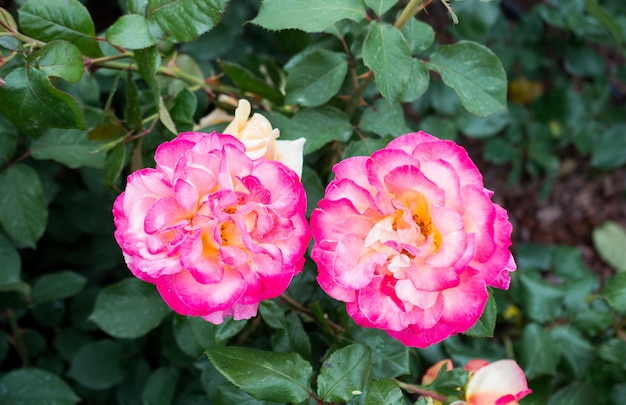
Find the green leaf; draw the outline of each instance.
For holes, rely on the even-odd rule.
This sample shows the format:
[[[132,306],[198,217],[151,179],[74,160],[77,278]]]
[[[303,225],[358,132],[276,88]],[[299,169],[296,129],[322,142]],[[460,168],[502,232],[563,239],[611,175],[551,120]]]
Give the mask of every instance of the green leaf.
[[[18,137],[16,133],[4,131],[0,130],[0,167],[8,163],[13,157],[15,153],[17,146]]]
[[[411,52],[407,43],[402,34],[399,30],[387,23],[379,23],[374,21],[371,22],[369,31],[363,45],[363,60],[366,66],[374,72],[376,83],[380,92],[387,100],[392,101],[396,100],[406,88],[412,68]]]
[[[14,239],[29,246],[34,247],[38,239],[42,236],[45,229],[48,217],[48,212],[44,198],[42,185],[38,175],[32,168],[23,164],[19,164],[8,168],[0,174],[0,218],[0,222],[8,234]]]
[[[348,140],[352,134],[353,128],[344,112],[333,107],[324,106],[324,107],[309,108],[300,110],[295,116],[291,118],[281,130],[281,139],[292,140],[304,137],[306,140],[303,153],[306,155],[319,149],[326,144],[336,140],[344,142]],[[310,130],[315,127],[315,131]]]
[[[185,73],[188,78],[191,78],[197,82],[203,82],[205,78],[203,71],[198,62],[200,59],[204,59],[204,51],[197,51],[201,54],[197,56],[198,60],[194,59],[194,57],[184,54],[173,55],[173,57],[168,60],[167,65],[168,70],[172,72],[173,76],[177,76],[183,72]],[[163,88],[167,88],[167,94],[170,96],[178,96],[183,90],[187,90],[193,94],[194,94],[189,88],[189,83],[179,78],[171,78],[160,75],[158,78]]]
[[[306,215],[310,216],[312,212],[317,206],[319,201],[324,197],[325,189],[323,184],[319,176],[316,171],[307,165],[303,165],[302,176],[301,180],[303,185],[304,185],[307,197],[307,208]]]
[[[124,381],[117,386],[115,390],[115,399],[117,404],[138,404],[142,403],[142,391],[139,387],[144,387],[150,374],[150,367],[148,363],[145,359],[134,359],[129,366],[129,370],[127,376]]]
[[[226,319],[225,318],[224,322],[217,327],[215,333],[215,337],[218,342],[224,342],[238,334],[247,324],[247,320],[236,320],[230,317]]]
[[[160,95],[160,90],[159,85],[156,79],[156,73],[160,66],[161,62],[161,58],[158,49],[154,46],[143,49],[139,49],[134,52],[135,59],[138,65],[138,69],[141,76],[147,84],[151,91],[156,105],[158,109],[159,120],[165,127],[169,131],[173,134],[177,134],[177,130],[175,124],[172,119],[162,97]]]
[[[116,146],[107,153],[104,165],[104,180],[107,187],[113,188],[123,169],[125,165],[126,161],[126,145],[123,143]]]
[[[33,158],[43,160],[51,159],[72,168],[87,167],[102,168],[106,157],[104,151],[96,152],[101,144],[89,140],[87,132],[82,130],[61,130],[53,129],[47,131],[38,139],[31,144],[30,148]]]
[[[389,102],[383,99],[379,99],[371,106],[365,109],[358,127],[363,131],[371,132],[380,136],[391,135],[395,137],[411,132],[405,120],[402,106],[397,102]]]
[[[626,246],[626,230],[616,222],[612,221],[608,221],[594,229],[592,235],[594,246],[599,256],[614,269],[621,272],[626,272],[626,249],[623,248]]]
[[[626,272],[622,272],[617,274],[608,280],[606,282],[601,292],[605,296],[611,307],[621,314],[626,314]]]
[[[590,335],[595,335],[603,332],[613,324],[614,319],[610,309],[607,304],[603,302],[604,307],[599,306],[595,308],[582,308],[574,312],[570,318],[572,325],[578,329]]]
[[[491,2],[479,1],[465,1],[454,4],[454,11],[457,15],[459,19],[459,24],[455,24],[452,31],[460,38],[475,40],[480,42],[484,42],[484,36],[495,23],[502,14],[498,2]]]
[[[416,100],[422,96],[428,89],[430,78],[429,74],[422,60],[414,58],[412,59],[411,72],[406,87],[399,97],[401,102],[411,102]]]
[[[304,359],[311,359],[311,343],[308,335],[304,329],[301,321],[299,317],[296,313],[292,312],[286,316],[287,326],[285,329],[279,329],[274,332],[271,337],[272,347],[275,352],[288,353],[292,352],[300,354]]]
[[[618,167],[626,163],[626,137],[623,136],[626,130],[626,125],[621,124],[614,126],[607,130],[598,134],[592,146],[592,153],[591,166],[606,170]]]
[[[12,36],[0,36],[0,47],[3,48],[7,50],[14,51],[23,52],[23,48],[22,44],[19,40]],[[0,32],[2,32],[1,29]]]
[[[231,384],[226,385],[217,386],[217,393],[215,401],[215,405],[229,405],[233,404],[242,405],[277,405],[277,403],[272,401],[264,401],[255,399],[254,397],[239,389]]]
[[[333,52],[324,49],[320,49],[305,56],[289,68],[285,91],[286,91],[285,103],[290,104],[298,104],[308,107],[313,107],[322,105],[335,96],[341,87],[348,70],[348,64],[345,55],[341,53]]]
[[[382,404],[391,405],[404,405],[405,403],[402,391],[394,381],[389,379],[379,379],[371,382],[368,388],[365,405],[378,405]]]
[[[274,329],[284,329],[287,327],[287,323],[285,315],[285,310],[279,306],[275,300],[263,300],[259,305],[259,313],[265,323],[269,326]]]
[[[519,269],[525,269],[530,268],[542,270],[547,270],[552,264],[552,260],[555,250],[555,246],[543,244],[519,244],[516,249],[517,253],[515,257]]]
[[[141,107],[139,99],[139,95],[137,85],[133,78],[133,74],[129,71],[126,76],[125,85],[125,89],[126,105],[124,109],[124,117],[127,127],[134,130],[140,130],[142,127]]]
[[[409,348],[397,340],[392,338],[385,332],[381,330],[372,328],[359,328],[351,332],[351,337],[358,343],[366,344],[371,350],[372,378],[387,378],[410,374],[410,353]]]
[[[556,369],[560,359],[561,351],[561,346],[557,345],[550,337],[547,331],[537,324],[533,323],[529,323],[523,330],[520,339],[517,343],[516,350],[518,354],[520,365],[523,369],[528,379],[533,379],[537,377],[548,375],[556,375]]]
[[[587,47],[577,47],[567,46],[565,54],[564,67],[566,71],[574,76],[583,77],[599,77],[605,74],[606,70],[606,64],[603,58],[599,53],[592,49]]]
[[[547,322],[554,319],[562,313],[563,308],[564,292],[555,286],[543,280],[537,272],[529,271],[519,272],[519,278],[522,294],[522,309],[524,314],[535,321],[542,323]]]
[[[333,352],[323,363],[317,380],[318,386],[318,395],[325,402],[331,402],[348,401],[357,395],[360,395],[365,389],[372,367],[370,362],[371,356],[371,350],[367,346],[360,344],[354,344]]]
[[[221,60],[217,62],[227,76],[231,79],[237,88],[241,91],[250,92],[269,99],[274,102],[278,103],[282,103],[283,99],[283,95],[279,90],[265,82],[264,80],[258,78],[251,72],[238,64]]]
[[[0,7],[0,32],[11,32],[15,33],[18,32],[18,27],[12,15],[4,8]]]
[[[617,43],[619,48],[623,51],[622,46],[622,38],[623,34],[622,27],[614,18],[611,14],[610,14],[594,0],[585,0],[585,8],[588,13],[597,20],[604,25],[614,38]]]
[[[474,42],[466,41],[461,41],[452,45],[443,45],[434,52],[427,64],[428,68],[439,73],[445,84],[453,89],[459,97],[464,107],[469,111],[479,116],[484,117],[506,108],[507,83],[506,74],[497,56],[485,46]]]
[[[381,16],[398,2],[398,0],[365,0],[365,4],[374,11],[376,15]]]
[[[24,368],[7,372],[0,380],[0,404],[7,405],[11,404],[32,405],[46,404],[63,405],[70,405],[78,403],[80,399],[74,392],[69,385],[55,374],[48,371],[36,368]]]
[[[595,349],[581,334],[578,330],[568,325],[562,325],[550,330],[549,334],[552,340],[561,347],[565,347],[568,349],[562,351],[562,356],[564,364],[570,372],[573,379],[583,379],[588,373],[595,356]]]
[[[37,304],[71,297],[79,293],[87,283],[87,279],[83,276],[75,272],[69,271],[60,271],[62,272],[48,273],[43,275],[36,280],[33,286],[33,299]]]
[[[158,102],[158,107],[159,119],[161,123],[165,126],[165,128],[173,134],[176,135],[178,132],[175,124],[169,113],[169,111],[165,105],[163,97],[159,97]]]
[[[104,339],[94,342],[85,344],[77,351],[72,360],[69,368],[68,375],[73,378],[85,387],[96,390],[101,390],[108,389],[118,384],[124,380],[127,371],[123,364],[123,353],[121,344],[111,340]]]
[[[25,68],[17,68],[5,77],[6,84],[0,87],[0,113],[6,117],[24,133],[37,136],[46,128],[75,128],[82,129],[86,128],[83,111],[78,102],[71,96],[53,87],[45,72],[29,66]]]
[[[209,349],[206,353],[216,369],[230,381],[244,391],[261,400],[267,400],[279,402],[301,402],[307,399],[310,393],[310,381],[312,377],[312,368],[310,364],[297,354],[293,353],[288,354],[271,352],[244,347],[225,347],[217,349]]]
[[[572,313],[577,313],[582,310],[588,308],[586,301],[590,295],[597,291],[599,283],[598,276],[587,267],[578,248],[566,246],[559,246],[554,253],[553,264],[552,268],[555,275],[562,277],[564,281],[560,288],[567,292],[564,297],[564,303],[567,309]]]
[[[171,404],[179,377],[179,373],[177,369],[173,367],[164,366],[157,369],[151,373],[144,387],[142,395],[142,405],[167,405]]]
[[[480,318],[474,326],[463,334],[475,337],[493,337],[496,323],[497,315],[497,311],[496,302],[490,290],[489,292],[489,298],[486,304],[483,312]]]
[[[439,372],[435,380],[430,384],[426,386],[427,389],[445,395],[458,395],[458,388],[466,385],[468,380],[469,373],[465,370],[461,368],[455,368],[449,371],[446,367],[442,367]]]
[[[586,405],[594,403],[597,403],[598,395],[593,386],[586,382],[576,381],[561,389],[554,394],[547,403],[547,405]]]
[[[435,80],[430,82],[428,91],[427,91],[426,95],[430,105],[439,113],[443,115],[448,115],[455,116],[463,108],[459,98],[452,88],[446,86],[442,80]]]
[[[428,24],[413,18],[409,19],[401,31],[408,44],[412,54],[416,54],[426,50],[433,44],[435,37],[435,33],[432,27]]]
[[[358,0],[292,0],[288,2],[281,0],[263,0],[259,13],[251,22],[270,30],[297,29],[309,32],[320,32],[337,22],[346,19],[358,22],[366,17],[366,11],[362,2]]]
[[[149,30],[148,21],[143,15],[133,14],[129,14],[120,17],[107,31],[106,37],[109,42],[114,45],[129,49],[142,49],[154,45],[157,41],[152,35]]]
[[[458,136],[457,132],[458,130],[455,124],[449,118],[432,115],[429,115],[420,121],[419,127],[424,131],[430,134],[434,134],[440,139],[456,140]]]
[[[84,344],[92,342],[93,340],[89,334],[79,331],[71,326],[58,331],[60,332],[55,336],[53,344],[54,348],[63,360],[70,362],[76,353]]]
[[[116,284],[107,286],[99,293],[92,313],[89,318],[97,324],[104,331],[117,338],[136,338],[144,335],[157,326],[171,311],[163,301],[154,286],[134,278],[128,278]]]
[[[622,366],[626,363],[626,342],[620,338],[612,338],[598,347],[597,352],[599,358],[609,363],[613,363]]]
[[[84,66],[81,52],[76,46],[69,42],[60,40],[50,42],[44,47],[27,58],[29,63],[35,65],[49,76],[59,77],[69,82],[75,83],[81,79],[84,72]]]
[[[0,287],[15,284],[21,281],[20,275],[21,269],[21,258],[18,252],[8,239],[7,240],[0,232],[0,258],[2,258],[2,262],[3,270],[0,274]]]
[[[161,62],[161,58],[158,50],[155,45],[144,49],[138,49],[133,53],[138,66],[139,73],[146,83],[151,91],[154,102],[158,109],[159,118],[162,124],[172,133],[176,135],[176,128],[166,107],[160,94],[160,89],[159,84],[156,78],[156,73],[160,66]],[[131,159],[131,167],[134,167],[134,157],[141,157],[140,154],[135,153]],[[137,167],[143,167],[142,162]],[[135,149],[135,151],[140,151],[140,149]]]
[[[495,135],[511,123],[511,116],[507,110],[502,110],[487,117],[479,117],[464,110],[460,110],[462,111],[457,115],[456,124],[460,131],[469,137],[480,139]]]
[[[148,5],[148,0],[127,0],[125,1],[128,11],[128,13],[144,15],[146,10],[146,8]]]
[[[351,141],[348,145],[344,150],[342,157],[344,159],[355,156],[367,156],[371,155],[375,151],[381,149],[388,145],[393,139],[392,135],[381,138],[372,138],[368,137],[354,141]]]
[[[199,35],[212,29],[220,20],[227,4],[229,0],[149,0],[147,12],[150,30],[154,36],[160,39],[166,38],[174,42],[187,42],[196,39]]]
[[[134,52],[134,57],[137,63],[139,73],[151,90],[156,106],[159,104],[159,86],[155,76],[158,69],[159,69],[161,62],[161,58],[158,50],[155,46],[144,49],[139,49]]]
[[[187,317],[176,315],[173,320],[174,336],[177,344],[184,353],[192,357],[196,357],[202,354],[203,350],[224,346],[229,338],[235,335],[246,325],[246,321],[236,321],[231,318],[226,318],[223,323],[219,325],[215,325],[199,317]]]
[[[197,99],[195,94],[188,89],[186,87],[176,95],[175,103],[170,112],[172,120],[174,121],[179,131],[184,132],[193,130],[194,124],[194,116],[197,106]]]
[[[77,46],[83,54],[93,57],[103,56],[95,36],[95,26],[88,11],[78,0],[28,0],[18,11],[21,28],[26,35],[45,42],[56,40],[65,40]]]

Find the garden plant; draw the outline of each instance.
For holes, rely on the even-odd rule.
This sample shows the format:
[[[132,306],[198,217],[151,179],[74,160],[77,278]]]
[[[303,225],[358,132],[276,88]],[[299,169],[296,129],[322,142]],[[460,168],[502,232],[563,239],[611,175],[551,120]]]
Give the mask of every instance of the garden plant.
[[[620,0],[520,1],[378,0],[8,0],[0,4],[0,404],[292,404],[616,404],[626,401],[626,66],[626,4]]]

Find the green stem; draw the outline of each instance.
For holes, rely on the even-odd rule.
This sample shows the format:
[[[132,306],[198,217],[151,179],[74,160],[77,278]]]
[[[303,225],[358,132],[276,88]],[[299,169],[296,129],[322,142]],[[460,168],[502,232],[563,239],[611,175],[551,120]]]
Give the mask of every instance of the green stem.
[[[303,306],[299,303],[290,297],[286,293],[280,294],[280,298],[288,304],[291,308],[305,316],[313,321],[317,321],[312,311],[309,309]],[[328,320],[328,325],[337,332],[342,333],[346,330],[341,326]]]
[[[178,78],[185,81],[190,84],[199,86],[204,87],[206,85],[205,81],[201,78],[192,75],[178,68],[164,67],[160,67],[158,70],[159,73],[170,76]]]
[[[12,334],[12,341],[16,350],[18,353],[22,362],[22,367],[29,367],[30,365],[27,348],[22,339],[22,333],[20,330],[15,313],[12,309],[7,309],[6,313],[10,326]]]
[[[359,85],[353,92],[349,100],[348,100],[345,112],[349,119],[350,119],[358,107],[361,99],[364,93],[369,86],[374,80],[374,74],[370,71]]]
[[[113,61],[117,59],[128,57],[132,57],[131,53],[124,54],[114,55],[117,57],[104,57],[90,60],[90,65],[96,65],[100,67],[124,71],[138,71],[138,65],[135,63],[126,63]],[[208,87],[207,83],[202,79],[192,75],[178,68],[164,67],[162,66],[158,68],[157,73],[159,74],[177,78],[195,86]]]
[[[12,34],[17,38],[17,39],[23,43],[27,44],[31,44],[31,47],[43,48],[47,43],[35,39],[22,34],[18,32]]]
[[[108,62],[120,59],[128,58],[132,58],[133,54],[129,52],[124,52],[126,53],[122,53],[98,58],[88,59],[86,59],[84,63],[86,67],[87,66],[96,65],[101,65]]]
[[[409,2],[402,11],[400,15],[394,24],[394,27],[398,29],[402,29],[407,22],[428,5],[430,4],[431,0],[410,0]]]
[[[448,398],[434,391],[427,390],[423,389],[418,386],[411,384],[405,383],[396,379],[393,379],[396,384],[402,389],[408,392],[424,396],[430,397],[436,400],[443,402],[447,401]]]
[[[128,70],[134,71],[138,71],[138,67],[137,64],[133,63],[126,63],[111,61],[105,61],[97,64],[98,67],[107,68],[115,70],[127,71]],[[93,65],[93,63],[90,64]]]

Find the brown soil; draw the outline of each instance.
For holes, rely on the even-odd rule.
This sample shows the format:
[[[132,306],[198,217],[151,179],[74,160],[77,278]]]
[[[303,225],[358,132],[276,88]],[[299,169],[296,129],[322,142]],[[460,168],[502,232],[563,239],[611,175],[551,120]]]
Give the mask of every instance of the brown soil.
[[[594,170],[582,159],[565,159],[562,164],[563,173],[555,182],[546,198],[539,199],[540,191],[543,185],[543,179],[522,179],[519,184],[511,185],[506,183],[507,167],[486,164],[476,157],[479,166],[483,172],[486,187],[495,191],[493,199],[507,209],[514,228],[512,237],[514,250],[516,244],[529,243],[568,245],[578,248],[586,264],[603,279],[613,274],[613,270],[599,258],[593,246],[592,231],[609,219],[626,227],[626,168],[599,173]]]

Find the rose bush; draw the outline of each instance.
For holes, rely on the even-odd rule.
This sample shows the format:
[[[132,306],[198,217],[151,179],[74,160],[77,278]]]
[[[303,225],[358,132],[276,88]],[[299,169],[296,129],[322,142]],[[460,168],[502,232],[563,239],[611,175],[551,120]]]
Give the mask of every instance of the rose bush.
[[[328,185],[325,195],[310,218],[315,242],[311,256],[318,266],[317,280],[322,288],[333,298],[346,302],[348,314],[361,326],[381,329],[407,345],[423,348],[472,327],[481,315],[488,297],[487,286],[508,289],[510,273],[517,267],[509,250],[511,227],[505,210],[491,201],[492,192],[484,188],[482,176],[463,148],[450,141],[443,141],[423,132],[400,136],[370,157],[359,156],[343,160],[334,167],[335,179]]]
[[[296,173],[283,164],[263,157],[254,160],[247,156],[245,145],[230,135],[189,132],[159,146],[155,155],[156,167],[139,170],[129,176],[125,191],[116,200],[113,207],[116,228],[115,237],[123,252],[127,265],[136,277],[156,285],[160,294],[170,307],[180,314],[199,316],[213,323],[221,323],[226,315],[242,320],[256,315],[259,302],[279,295],[286,289],[294,275],[301,271],[304,261],[303,255],[311,236],[305,216],[306,195]]]

